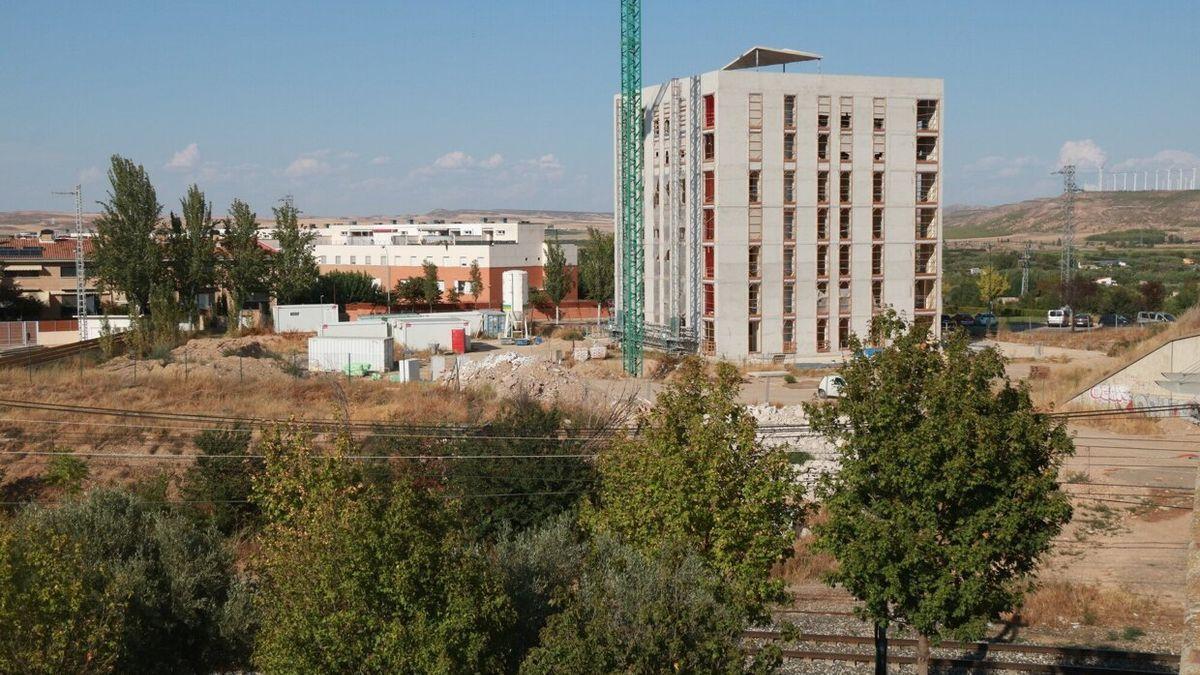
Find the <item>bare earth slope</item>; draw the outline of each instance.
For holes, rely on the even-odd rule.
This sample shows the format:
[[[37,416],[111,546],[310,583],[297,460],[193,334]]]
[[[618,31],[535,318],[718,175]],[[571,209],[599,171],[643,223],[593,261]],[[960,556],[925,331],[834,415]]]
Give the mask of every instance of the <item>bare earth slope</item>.
[[[1171,191],[1081,193],[1075,197],[1076,230],[1081,235],[1140,228],[1151,228],[1177,232],[1181,230],[1200,228],[1200,190],[1187,191]],[[1037,239],[1056,239],[1063,222],[1061,196],[988,207],[947,207],[945,211],[945,235],[947,239],[961,239],[1007,237]],[[1188,239],[1200,234],[1199,229],[1193,233],[1181,232]]]

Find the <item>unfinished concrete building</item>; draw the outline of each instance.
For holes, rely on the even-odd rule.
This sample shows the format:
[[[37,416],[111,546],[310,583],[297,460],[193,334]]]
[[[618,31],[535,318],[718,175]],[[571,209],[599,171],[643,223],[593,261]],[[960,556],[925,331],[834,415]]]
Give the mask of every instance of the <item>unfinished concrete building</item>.
[[[943,84],[937,79],[850,76],[786,72],[786,64],[820,59],[813,53],[755,47],[720,70],[646,88],[644,225],[646,338],[649,345],[734,359],[792,361],[838,355],[852,332],[864,333],[873,315],[888,307],[939,330],[941,259],[941,195]],[[620,178],[618,174],[615,212],[620,219]],[[785,72],[763,72],[767,66],[782,66]],[[618,288],[622,270],[617,253]],[[622,227],[617,222],[618,252]]]

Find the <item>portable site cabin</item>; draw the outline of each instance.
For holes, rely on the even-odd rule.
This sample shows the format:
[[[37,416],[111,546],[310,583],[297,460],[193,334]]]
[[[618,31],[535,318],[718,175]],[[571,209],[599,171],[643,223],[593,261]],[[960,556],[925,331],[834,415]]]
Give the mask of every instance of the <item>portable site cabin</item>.
[[[361,375],[370,372],[383,372],[392,371],[394,364],[394,344],[392,338],[356,337],[313,337],[308,340],[308,367],[311,372],[341,372]]]
[[[272,314],[274,329],[276,333],[291,332],[318,332],[324,325],[339,323],[338,305],[334,304],[305,304],[303,305],[275,305],[272,309]]]

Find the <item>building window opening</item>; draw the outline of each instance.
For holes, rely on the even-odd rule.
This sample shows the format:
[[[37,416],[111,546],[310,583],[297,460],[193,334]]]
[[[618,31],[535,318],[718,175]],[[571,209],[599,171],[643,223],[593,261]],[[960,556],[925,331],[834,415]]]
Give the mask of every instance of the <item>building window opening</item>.
[[[748,180],[748,199],[751,204],[755,204],[760,203],[760,180],[761,172],[758,170],[750,170]]]
[[[842,203],[849,203],[852,199],[852,192],[851,188],[852,184],[852,172],[842,172],[840,175],[840,181],[839,198]]]
[[[937,122],[938,100],[918,100],[917,105],[917,131],[929,131],[937,129]]]
[[[818,134],[817,141],[817,156],[819,161],[828,161],[829,157],[829,134]]]
[[[884,200],[884,172],[873,172],[872,181],[872,201],[876,204],[882,204]]]
[[[838,254],[839,256],[839,274],[842,276],[849,276],[851,272],[851,245],[840,245]]]
[[[752,278],[756,278],[760,276],[760,264],[761,246],[750,246],[748,249],[748,262],[749,276]]]
[[[828,239],[828,208],[817,208],[817,239],[823,241]]]
[[[842,208],[839,212],[839,238],[845,240],[851,239],[852,235],[852,212],[850,208]]]
[[[880,208],[876,208],[872,210],[872,239],[877,241],[883,239],[883,210]]]
[[[848,162],[852,160],[853,146],[853,136],[849,133],[841,133],[839,140],[839,157],[842,162]]]

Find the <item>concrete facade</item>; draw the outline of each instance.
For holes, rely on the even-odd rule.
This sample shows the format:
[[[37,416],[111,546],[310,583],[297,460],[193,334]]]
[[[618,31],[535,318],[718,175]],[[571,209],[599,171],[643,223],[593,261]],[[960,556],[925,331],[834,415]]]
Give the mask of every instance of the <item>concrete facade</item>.
[[[700,352],[730,359],[791,361],[837,355],[851,332],[865,333],[872,315],[887,307],[939,329],[941,260],[941,199],[944,115],[942,80],[723,70],[643,89],[643,104],[651,110],[645,138],[645,315],[649,329],[682,325]],[[689,109],[699,111],[698,125],[686,114]],[[619,186],[614,211],[621,217]]]
[[[1200,398],[1200,334],[1193,332],[1169,340],[1141,357],[1106,375],[1075,395],[1069,402],[1070,407],[1081,408],[1130,409],[1140,407],[1169,406],[1196,403]],[[1168,416],[1189,416],[1187,410],[1173,410],[1149,414]]]

